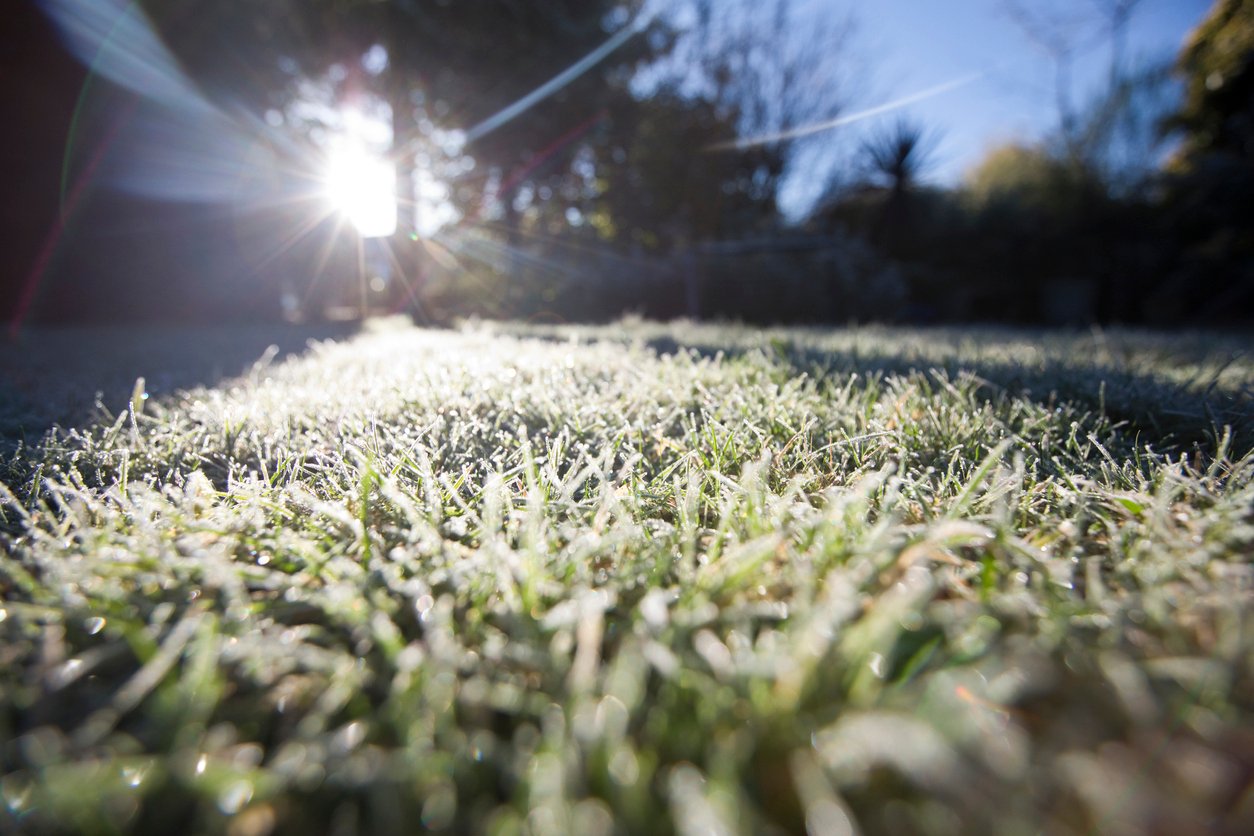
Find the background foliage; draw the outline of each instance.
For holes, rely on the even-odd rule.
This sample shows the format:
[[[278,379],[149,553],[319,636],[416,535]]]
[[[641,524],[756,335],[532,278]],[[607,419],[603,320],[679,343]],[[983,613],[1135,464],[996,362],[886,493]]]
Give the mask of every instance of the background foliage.
[[[994,148],[962,183],[942,189],[928,183],[932,130],[912,121],[836,132],[847,153],[809,217],[784,218],[778,200],[780,182],[811,158],[775,134],[844,113],[854,82],[864,76],[852,21],[836,20],[798,36],[788,0],[730,6],[694,1],[688,15],[656,15],[639,3],[482,0],[472,3],[151,0],[142,7],[183,70],[231,124],[259,135],[254,179],[281,196],[310,191],[309,158],[341,125],[343,107],[361,108],[389,121],[402,191],[425,176],[459,220],[417,245],[407,236],[426,208],[402,201],[402,232],[391,244],[408,287],[366,299],[354,238],[325,224],[295,237],[281,205],[174,203],[92,189],[73,211],[48,208],[76,246],[52,247],[32,315],[48,319],[277,317],[285,294],[305,300],[300,313],[317,318],[332,304],[412,310],[434,322],[468,315],[598,321],[632,311],[654,316],[720,317],[759,322],[806,321],[1236,323],[1248,319],[1254,300],[1251,272],[1251,15],[1249,2],[1220,0],[1173,64],[1130,62],[1121,43],[1136,2],[1099,3],[1082,31],[1010,2],[1066,75],[1077,37],[1110,39],[1110,78],[1084,100],[1060,82],[1058,130],[1039,143]],[[55,195],[92,165],[87,151],[133,103],[133,93],[93,76],[81,96],[63,172],[24,172],[53,181],[42,192]],[[545,82],[633,26],[639,30],[557,92],[486,130]],[[8,305],[15,307],[37,254],[33,245],[10,252]],[[31,16],[16,19],[31,40],[49,42],[48,25]],[[74,89],[67,69],[48,57],[48,82]]]

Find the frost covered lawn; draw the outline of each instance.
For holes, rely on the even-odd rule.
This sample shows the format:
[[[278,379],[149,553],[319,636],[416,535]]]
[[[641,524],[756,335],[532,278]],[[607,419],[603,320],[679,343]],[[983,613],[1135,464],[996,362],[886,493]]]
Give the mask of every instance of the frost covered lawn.
[[[555,833],[916,832],[933,833],[1245,832],[1254,821],[1254,406],[1254,361],[1236,339],[1109,332],[1062,337],[1009,331],[754,330],[631,323],[600,328],[375,329],[221,385],[133,402],[137,408],[21,446],[0,471],[0,831],[404,833],[431,830]]]

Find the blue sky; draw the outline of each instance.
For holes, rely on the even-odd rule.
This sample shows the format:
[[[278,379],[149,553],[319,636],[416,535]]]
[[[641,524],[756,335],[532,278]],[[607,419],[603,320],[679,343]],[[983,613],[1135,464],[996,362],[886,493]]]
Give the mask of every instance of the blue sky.
[[[905,114],[939,133],[931,175],[936,182],[955,183],[990,148],[1007,141],[1039,139],[1057,123],[1051,60],[1020,29],[998,0],[800,0],[801,15],[854,14],[858,28],[850,70],[864,75],[849,109],[868,108],[975,73],[983,74],[978,80],[872,120],[868,120],[865,129]],[[1175,55],[1190,30],[1202,19],[1211,5],[1209,0],[1144,0],[1137,9],[1128,33],[1128,58],[1134,62]],[[1077,58],[1075,73],[1077,99],[1096,87],[1106,72],[1109,52],[1099,45]],[[1094,9],[1093,0],[1025,0],[1030,7]],[[793,184],[784,196],[785,202],[804,200],[805,187]]]

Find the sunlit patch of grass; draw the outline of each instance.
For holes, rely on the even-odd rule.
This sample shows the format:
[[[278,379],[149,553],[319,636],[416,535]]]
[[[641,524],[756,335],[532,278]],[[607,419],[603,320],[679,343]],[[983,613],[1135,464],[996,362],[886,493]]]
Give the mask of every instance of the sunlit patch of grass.
[[[1251,820],[1250,755],[1254,461],[1245,445],[1253,364],[1225,343],[1130,334],[1038,338],[1009,332],[767,331],[635,323],[598,329],[382,331],[333,345],[218,388],[189,391],[85,428],[56,431],[8,464],[0,564],[0,820],[6,829],[167,832],[179,822],[203,831],[408,833],[416,829],[570,832],[961,832],[1193,830]]]

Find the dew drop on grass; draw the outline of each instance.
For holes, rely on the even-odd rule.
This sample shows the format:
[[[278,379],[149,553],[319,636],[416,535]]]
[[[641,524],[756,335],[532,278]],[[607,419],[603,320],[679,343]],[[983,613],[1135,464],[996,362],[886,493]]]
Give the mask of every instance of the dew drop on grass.
[[[86,619],[84,623],[84,628],[89,635],[96,635],[101,632],[106,625],[106,619],[99,616]]]
[[[922,614],[916,611],[909,611],[900,618],[900,624],[903,629],[909,631],[917,631],[924,625],[924,619]]]
[[[0,623],[6,620],[8,616],[7,610],[3,608],[0,608]]]
[[[253,793],[253,787],[250,781],[241,779],[228,784],[224,790],[218,795],[217,806],[222,812],[229,815],[237,813],[251,800]]]
[[[356,748],[365,738],[367,729],[365,724],[357,720],[346,725],[334,734],[332,741],[332,746],[335,751],[345,754]]]
[[[414,605],[420,617],[424,618],[434,605],[434,598],[428,594],[423,594],[415,600]]]
[[[71,658],[62,664],[55,674],[54,680],[62,687],[73,681],[77,676],[83,665],[82,659],[78,658]]]
[[[885,660],[883,655],[879,653],[872,653],[869,658],[868,666],[874,675],[879,678],[883,678],[884,674],[884,666]]]
[[[0,797],[3,801],[5,807],[13,814],[21,814],[25,812],[29,805],[32,793],[32,784],[20,782],[15,776],[6,776],[0,783]]]
[[[147,774],[148,770],[146,767],[140,767],[124,766],[121,770],[122,776],[127,785],[133,788],[138,788],[142,783]]]
[[[204,774],[207,766],[207,755],[201,754],[198,759],[195,768],[195,774],[199,776]]]

